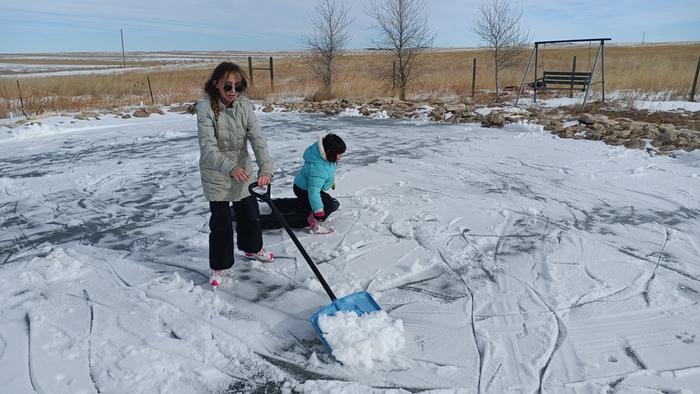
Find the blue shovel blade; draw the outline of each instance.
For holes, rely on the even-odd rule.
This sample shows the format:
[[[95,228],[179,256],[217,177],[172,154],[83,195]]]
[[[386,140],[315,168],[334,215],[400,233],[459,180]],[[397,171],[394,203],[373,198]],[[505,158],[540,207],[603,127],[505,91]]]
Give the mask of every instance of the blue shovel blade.
[[[318,310],[310,319],[313,327],[318,335],[326,346],[330,349],[332,348],[325,339],[318,323],[320,316],[324,315],[329,316],[333,316],[340,311],[348,312],[353,311],[359,316],[373,312],[381,311],[381,308],[369,293],[365,291],[361,291],[339,298]]]

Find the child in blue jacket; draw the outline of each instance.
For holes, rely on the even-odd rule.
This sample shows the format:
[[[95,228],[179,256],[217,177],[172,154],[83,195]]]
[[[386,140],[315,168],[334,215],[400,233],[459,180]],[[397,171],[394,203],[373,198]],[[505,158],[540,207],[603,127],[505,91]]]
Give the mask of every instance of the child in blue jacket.
[[[331,133],[321,138],[306,149],[303,155],[304,165],[295,177],[293,190],[301,205],[311,211],[307,220],[311,232],[318,234],[328,234],[334,231],[332,227],[324,223],[330,214],[339,208],[340,203],[325,192],[334,186],[335,178],[336,164],[346,149],[344,141],[338,136]]]

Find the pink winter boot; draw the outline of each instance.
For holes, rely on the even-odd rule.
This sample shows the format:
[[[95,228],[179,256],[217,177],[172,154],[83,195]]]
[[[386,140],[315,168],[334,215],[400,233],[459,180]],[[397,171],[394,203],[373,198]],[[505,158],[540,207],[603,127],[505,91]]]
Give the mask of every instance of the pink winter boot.
[[[307,220],[309,224],[309,232],[316,234],[329,234],[334,232],[334,229],[329,225],[322,222],[318,221],[312,212],[309,216]]]
[[[250,253],[246,252],[244,253],[247,258],[252,259],[258,260],[265,263],[273,262],[274,260],[274,256],[272,252],[267,251],[263,248],[257,253]]]

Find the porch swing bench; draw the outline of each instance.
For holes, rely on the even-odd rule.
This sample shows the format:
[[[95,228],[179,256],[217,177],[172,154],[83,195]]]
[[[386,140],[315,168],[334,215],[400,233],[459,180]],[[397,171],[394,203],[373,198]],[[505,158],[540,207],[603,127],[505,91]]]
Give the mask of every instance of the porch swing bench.
[[[592,73],[588,72],[553,71],[543,71],[543,77],[530,84],[531,88],[539,90],[572,90],[576,88],[583,92],[588,88],[592,77]]]

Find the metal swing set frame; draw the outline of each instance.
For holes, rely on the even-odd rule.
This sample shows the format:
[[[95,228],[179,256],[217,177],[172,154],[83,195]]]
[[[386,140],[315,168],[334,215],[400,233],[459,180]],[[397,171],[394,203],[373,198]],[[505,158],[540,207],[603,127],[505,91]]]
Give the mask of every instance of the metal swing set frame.
[[[605,80],[604,43],[612,38],[589,38],[587,39],[559,40],[549,41],[538,41],[534,43],[534,47],[523,76],[514,106],[517,106],[524,89],[526,79],[534,58],[535,63],[534,70],[535,75],[534,82],[532,83],[534,95],[533,101],[536,102],[537,98],[537,90],[568,90],[573,91],[575,86],[580,87],[585,93],[582,107],[582,111],[585,107],[590,90],[594,77],[599,57],[601,61],[601,78],[602,102],[605,102]],[[543,71],[542,77],[538,79],[538,58],[540,46],[551,44],[578,43],[580,42],[599,42],[597,53],[591,69],[587,72],[576,72],[574,60],[574,70],[570,71]],[[556,87],[546,86],[549,85],[569,85],[566,87]]]

